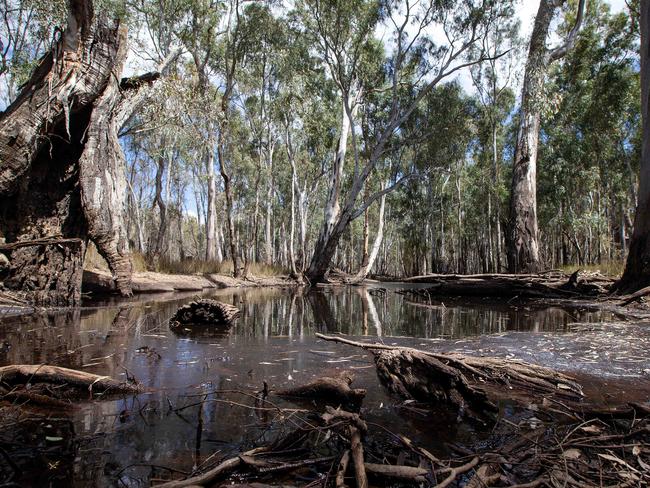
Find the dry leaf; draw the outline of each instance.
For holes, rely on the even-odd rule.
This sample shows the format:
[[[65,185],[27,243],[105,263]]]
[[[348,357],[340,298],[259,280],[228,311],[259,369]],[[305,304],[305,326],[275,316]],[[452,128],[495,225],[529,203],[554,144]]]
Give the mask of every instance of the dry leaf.
[[[603,454],[599,453],[598,456],[602,458],[610,461],[624,466],[633,471],[638,473],[638,470],[633,467],[623,460],[621,459],[616,456],[609,454]]]
[[[602,432],[601,428],[594,424],[586,426],[580,428],[580,430],[586,433],[593,434],[598,434]]]
[[[569,449],[563,452],[563,457],[567,459],[577,459],[581,457],[582,453],[579,449]]]

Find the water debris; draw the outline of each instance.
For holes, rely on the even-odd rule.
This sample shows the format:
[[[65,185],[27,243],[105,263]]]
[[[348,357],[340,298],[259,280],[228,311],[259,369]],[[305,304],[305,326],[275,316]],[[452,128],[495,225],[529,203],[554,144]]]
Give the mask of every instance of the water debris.
[[[70,406],[73,400],[93,399],[99,396],[126,394],[136,394],[142,392],[142,388],[132,383],[122,383],[108,377],[51,365],[12,365],[0,367],[0,400],[25,402],[42,405],[65,407]]]
[[[197,326],[225,327],[229,328],[240,313],[237,307],[211,299],[200,299],[189,303],[179,308],[176,313],[172,316],[169,323],[172,330],[180,330]]]

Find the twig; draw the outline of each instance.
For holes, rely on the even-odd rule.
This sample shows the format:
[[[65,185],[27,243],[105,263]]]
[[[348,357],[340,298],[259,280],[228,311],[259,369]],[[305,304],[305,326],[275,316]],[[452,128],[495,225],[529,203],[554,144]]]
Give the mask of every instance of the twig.
[[[471,461],[461,466],[456,467],[451,469],[450,473],[446,479],[442,482],[435,486],[434,488],[445,488],[455,481],[456,477],[472,469],[477,465],[479,461],[479,457],[474,457]]]

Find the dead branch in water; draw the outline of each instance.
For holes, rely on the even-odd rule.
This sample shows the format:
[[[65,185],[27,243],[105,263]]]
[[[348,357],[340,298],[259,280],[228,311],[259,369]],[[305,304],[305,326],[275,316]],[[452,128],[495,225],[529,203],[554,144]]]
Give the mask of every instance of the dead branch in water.
[[[291,398],[320,399],[324,399],[332,403],[356,405],[360,405],[366,394],[366,389],[354,389],[350,387],[353,380],[353,375],[348,375],[336,377],[321,377],[309,383],[292,388],[280,390],[273,392],[278,396]]]
[[[138,394],[143,390],[137,385],[118,381],[106,376],[101,376],[81,371],[50,365],[12,365],[0,367],[0,399],[12,401],[27,401],[31,403],[47,406],[63,407],[70,405],[69,400],[87,397],[91,399],[99,395]]]

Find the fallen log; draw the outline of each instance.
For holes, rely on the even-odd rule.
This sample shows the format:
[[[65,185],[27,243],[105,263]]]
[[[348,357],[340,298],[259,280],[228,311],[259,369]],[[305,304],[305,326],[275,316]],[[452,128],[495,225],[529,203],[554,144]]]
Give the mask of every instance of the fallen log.
[[[24,401],[44,406],[63,407],[70,405],[70,400],[87,397],[91,399],[101,395],[137,394],[143,390],[139,385],[121,382],[108,377],[56,366],[46,365],[12,365],[0,367],[0,399],[11,401]]]
[[[359,406],[366,394],[366,389],[354,389],[350,387],[353,381],[353,375],[348,374],[336,377],[323,377],[315,380],[304,385],[292,388],[279,390],[274,392],[278,396],[292,398],[319,399],[326,400],[331,403]]]
[[[614,281],[597,275],[591,279],[579,277],[578,270],[570,276],[563,275],[514,275],[496,274],[474,275],[431,275],[411,278],[404,281],[411,283],[428,283],[429,287],[424,288],[400,290],[400,293],[419,298],[429,299],[435,296],[457,296],[538,299],[572,299],[584,297],[593,297],[605,294]]]
[[[181,331],[185,328],[191,328],[197,326],[204,326],[226,328],[230,328],[240,313],[237,307],[211,299],[199,299],[182,306],[176,312],[171,318],[169,322],[171,330]]]
[[[546,395],[557,396],[574,401],[582,399],[583,395],[581,385],[568,376],[550,369],[520,361],[496,358],[467,356],[453,353],[446,354],[429,352],[411,348],[372,344],[354,341],[341,337],[327,336],[317,332],[316,336],[325,340],[342,343],[369,350],[374,356],[378,376],[390,391],[403,398],[435,403],[447,403],[462,412],[469,407],[471,413],[476,413],[494,411],[496,407],[490,401],[484,388],[490,386],[507,387],[509,394],[513,389],[536,395]]]

